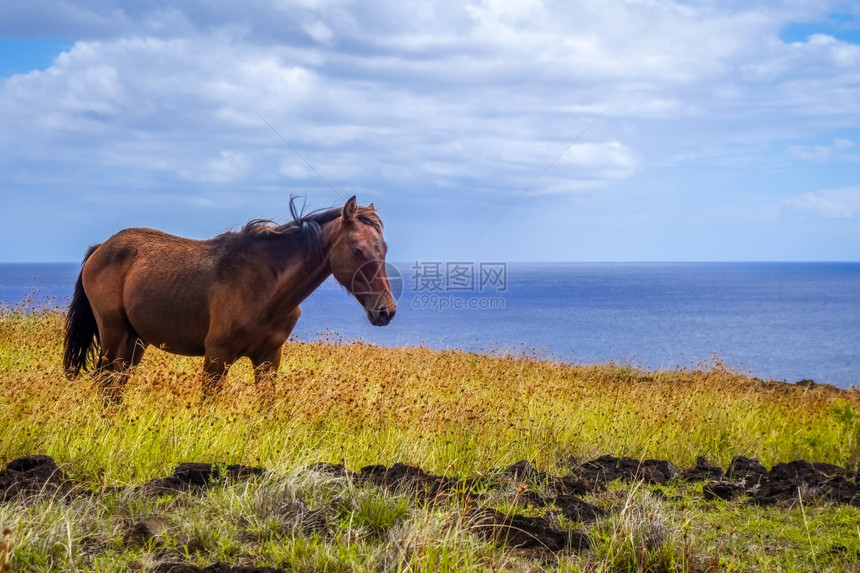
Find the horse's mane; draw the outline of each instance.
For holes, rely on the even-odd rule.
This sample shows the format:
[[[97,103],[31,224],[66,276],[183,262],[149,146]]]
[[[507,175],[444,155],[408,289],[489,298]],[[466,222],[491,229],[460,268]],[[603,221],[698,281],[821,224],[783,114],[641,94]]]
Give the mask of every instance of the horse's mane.
[[[296,206],[296,196],[290,199],[289,207],[292,218],[289,222],[282,224],[266,219],[256,219],[249,221],[242,227],[240,234],[245,236],[252,240],[263,240],[292,239],[302,252],[322,258],[321,227],[339,217],[342,213],[342,207],[318,210],[303,214]],[[355,217],[360,221],[372,227],[381,233],[383,226],[382,222],[372,205],[367,207],[359,207]]]

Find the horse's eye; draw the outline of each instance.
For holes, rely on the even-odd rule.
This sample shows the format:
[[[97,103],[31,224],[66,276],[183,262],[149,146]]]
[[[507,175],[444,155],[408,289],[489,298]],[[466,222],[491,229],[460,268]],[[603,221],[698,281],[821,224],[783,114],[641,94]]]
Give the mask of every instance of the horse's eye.
[[[359,259],[363,258],[363,252],[362,250],[357,248],[352,248],[352,253],[355,258]]]

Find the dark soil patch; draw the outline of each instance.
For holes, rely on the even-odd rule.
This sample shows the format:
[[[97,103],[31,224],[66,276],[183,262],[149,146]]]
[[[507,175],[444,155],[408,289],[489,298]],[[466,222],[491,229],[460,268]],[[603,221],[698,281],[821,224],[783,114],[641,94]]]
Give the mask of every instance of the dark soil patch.
[[[68,495],[73,489],[74,485],[51,457],[43,455],[32,455],[12,460],[0,474],[0,501],[4,501],[21,496],[26,497],[38,495]]]
[[[678,469],[671,463],[667,461],[650,459],[642,461],[625,457],[620,458],[606,455],[580,465],[574,469],[574,474],[581,478],[598,482],[610,482],[619,479],[626,481],[634,481],[643,480],[650,484],[665,484],[679,475]]]
[[[542,481],[546,481],[548,475],[539,471],[527,460],[522,460],[506,468],[501,471],[502,475],[506,475],[515,479],[523,481],[530,481],[535,482]]]
[[[856,474],[834,465],[821,463],[812,463],[805,461],[792,461],[794,462],[776,464],[754,493],[753,501],[760,505],[792,504],[804,495],[832,502],[860,506],[860,493],[856,481]]]
[[[556,497],[551,504],[558,507],[564,516],[574,522],[589,523],[607,515],[606,511],[599,507],[589,503],[573,495],[564,495]]]
[[[129,545],[143,546],[151,542],[159,536],[165,534],[170,528],[170,524],[165,518],[158,516],[151,516],[132,525],[127,532],[124,539],[125,543]]]
[[[586,480],[573,475],[568,475],[560,477],[554,477],[550,478],[549,485],[560,495],[573,495],[580,496],[605,490],[605,482],[599,481]]]
[[[738,498],[744,492],[744,488],[739,484],[726,480],[716,480],[703,485],[702,490],[703,496],[705,500],[711,501],[719,499],[726,500],[733,500]]]
[[[511,480],[524,485],[532,484],[539,485],[544,485],[555,491],[556,495],[580,496],[605,490],[605,481],[596,479],[594,474],[578,475],[570,474],[560,477],[547,474],[537,470],[528,460],[523,460],[494,473],[501,474],[502,481]]]
[[[768,470],[757,460],[741,456],[736,456],[730,463],[725,473],[729,479],[739,480],[743,480],[751,486],[759,482],[768,475]]]
[[[692,482],[710,480],[720,480],[723,476],[723,472],[722,468],[710,464],[704,456],[697,456],[696,467],[682,471],[680,475],[683,480]]]
[[[506,547],[522,549],[543,550],[551,552],[556,552],[566,549],[574,549],[579,550],[588,547],[589,543],[587,536],[577,531],[564,531],[558,528],[546,517],[530,517],[514,514],[505,514],[493,509],[482,509],[473,511],[470,517],[472,522],[471,529],[483,537]]]
[[[351,472],[342,464],[336,464],[321,462],[308,466],[309,470],[321,473],[335,477],[349,478],[355,480],[359,480],[359,474]]]
[[[152,495],[164,493],[199,490],[203,490],[211,486],[248,477],[260,475],[266,471],[262,468],[239,465],[230,465],[199,463],[180,463],[175,468],[173,474],[164,478],[157,478],[146,483],[142,487],[144,491]]]
[[[759,505],[793,505],[804,495],[804,501],[815,500],[860,506],[860,488],[857,483],[857,474],[831,464],[807,462],[802,460],[778,464],[769,471],[755,459],[739,456],[734,458],[726,470],[709,464],[703,456],[698,457],[696,467],[679,472],[671,462],[660,460],[645,460],[641,462],[630,458],[618,458],[611,456],[603,456],[573,468],[575,477],[602,482],[643,480],[652,484],[665,484],[676,478],[688,481],[708,481],[703,487],[703,496],[709,500],[718,499],[733,500],[744,494],[748,496],[751,503]]]
[[[459,482],[451,478],[429,474],[419,468],[399,463],[392,466],[374,465],[363,467],[358,479],[372,483],[382,488],[398,493],[414,494],[424,498],[432,498],[444,493],[448,493],[455,489]]]

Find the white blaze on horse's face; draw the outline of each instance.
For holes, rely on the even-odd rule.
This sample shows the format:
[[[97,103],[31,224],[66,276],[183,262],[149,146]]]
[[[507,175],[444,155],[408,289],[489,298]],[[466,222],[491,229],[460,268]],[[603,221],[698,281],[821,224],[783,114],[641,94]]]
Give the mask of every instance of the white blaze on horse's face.
[[[330,257],[333,273],[337,281],[348,289],[366,310],[368,319],[374,326],[383,326],[388,324],[396,312],[396,304],[391,293],[385,265],[387,246],[383,238],[381,221],[376,215],[373,205],[361,208],[357,206],[354,196],[344,206],[337,238],[333,244]]]

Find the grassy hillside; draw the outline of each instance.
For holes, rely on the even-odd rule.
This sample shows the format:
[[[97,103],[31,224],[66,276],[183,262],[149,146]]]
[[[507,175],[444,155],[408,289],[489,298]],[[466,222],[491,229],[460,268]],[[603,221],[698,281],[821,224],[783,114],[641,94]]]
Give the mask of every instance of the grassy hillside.
[[[647,484],[617,483],[586,498],[610,513],[593,525],[565,525],[590,537],[589,549],[536,558],[474,535],[461,497],[442,504],[415,504],[411,497],[356,484],[324,478],[306,468],[317,462],[338,463],[355,472],[370,464],[409,464],[438,475],[462,477],[495,475],[494,471],[525,459],[548,475],[564,476],[573,464],[604,455],[667,459],[681,468],[692,467],[699,455],[724,468],[736,454],[756,458],[766,466],[797,459],[831,463],[854,470],[860,462],[860,395],[827,387],[797,387],[751,379],[725,370],[718,361],[700,371],[643,372],[623,365],[572,366],[524,357],[487,356],[421,348],[386,349],[355,342],[289,343],[275,387],[255,388],[249,363],[235,365],[217,398],[202,402],[199,390],[200,359],[177,357],[152,349],[131,378],[122,405],[105,408],[97,385],[86,377],[67,382],[61,368],[62,316],[51,311],[25,315],[6,309],[0,319],[0,468],[20,455],[50,454],[71,480],[110,492],[63,504],[50,500],[0,503],[0,526],[8,527],[12,559],[24,570],[78,569],[122,570],[133,562],[145,568],[158,561],[156,547],[125,544],[127,523],[150,514],[180,511],[161,550],[200,564],[217,560],[258,563],[302,570],[473,570],[477,569],[642,570],[788,570],[810,568],[850,571],[860,545],[860,513],[853,507],[801,501],[790,508],[760,508],[737,502],[703,502],[700,487],[668,484],[658,496]],[[176,464],[191,461],[261,466],[270,471],[267,477],[211,490],[202,496],[137,497],[121,488],[170,474]],[[308,505],[330,508],[329,534],[311,534],[269,523],[260,498],[273,490]],[[508,513],[520,512],[518,488],[541,489],[538,482],[501,488],[479,502]],[[641,533],[650,521],[663,527],[659,543]],[[37,557],[41,550],[53,555],[47,563]]]

